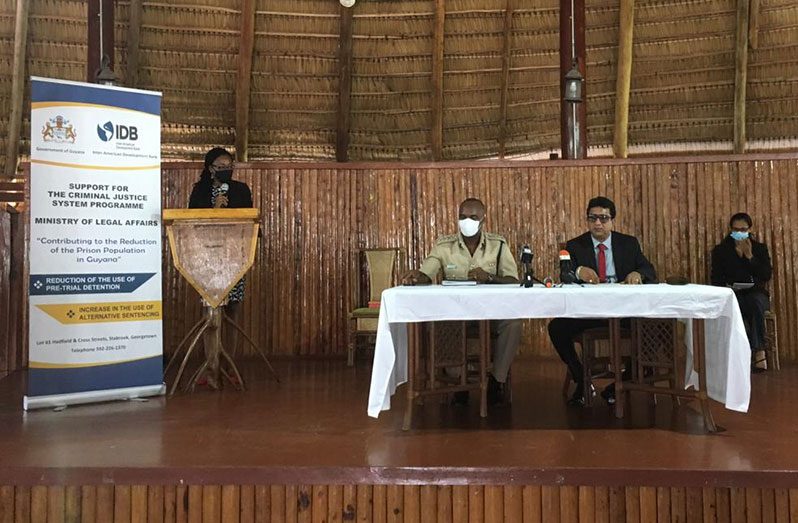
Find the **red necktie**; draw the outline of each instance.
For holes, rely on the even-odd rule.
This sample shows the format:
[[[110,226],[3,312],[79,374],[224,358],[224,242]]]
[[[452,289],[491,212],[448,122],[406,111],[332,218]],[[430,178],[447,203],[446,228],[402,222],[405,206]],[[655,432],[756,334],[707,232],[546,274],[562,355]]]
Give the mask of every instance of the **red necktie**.
[[[601,243],[597,245],[599,250],[598,255],[598,274],[600,282],[603,283],[607,281],[606,274],[606,264],[605,251],[607,248],[605,244]]]

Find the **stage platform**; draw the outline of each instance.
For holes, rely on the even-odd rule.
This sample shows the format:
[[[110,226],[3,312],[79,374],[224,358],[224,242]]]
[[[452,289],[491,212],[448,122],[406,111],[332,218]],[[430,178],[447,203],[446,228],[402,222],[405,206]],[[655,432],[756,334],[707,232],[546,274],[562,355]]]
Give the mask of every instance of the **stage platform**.
[[[248,391],[201,391],[145,401],[71,407],[62,411],[21,411],[25,375],[19,372],[0,380],[0,522],[37,521],[541,521],[798,521],[798,367],[752,376],[752,400],[749,414],[731,412],[712,402],[713,415],[725,432],[706,434],[701,415],[691,404],[674,409],[667,398],[652,407],[646,396],[634,394],[628,419],[617,421],[599,397],[592,409],[566,407],[561,395],[563,365],[553,359],[518,360],[513,369],[513,404],[491,408],[487,419],[479,418],[476,398],[469,407],[454,407],[430,398],[419,408],[411,431],[401,431],[404,395],[396,394],[393,408],[375,420],[365,415],[370,369],[364,361],[351,370],[341,361],[276,361],[282,384],[271,381],[260,362],[245,362]]]

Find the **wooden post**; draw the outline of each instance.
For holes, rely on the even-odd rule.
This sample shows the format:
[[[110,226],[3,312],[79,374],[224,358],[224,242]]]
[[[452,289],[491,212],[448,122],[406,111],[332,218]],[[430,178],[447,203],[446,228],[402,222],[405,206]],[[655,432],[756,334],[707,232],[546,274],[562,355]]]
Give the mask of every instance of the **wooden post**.
[[[351,123],[351,89],[352,81],[351,72],[352,68],[353,20],[353,7],[340,6],[340,17],[338,59],[339,92],[336,137],[336,158],[338,162],[348,162],[349,135]]]
[[[620,0],[619,44],[618,49],[614,137],[614,157],[619,158],[627,158],[628,134],[628,122],[630,95],[631,74],[633,57],[634,0]]]
[[[88,0],[88,34],[87,57],[87,82],[96,83],[96,75],[100,68],[101,54],[100,38],[102,34],[102,53],[110,58],[109,67],[113,69],[115,57],[114,48],[114,0]],[[100,8],[102,4],[102,21],[100,17]]]
[[[11,257],[9,280],[10,287],[8,320],[13,329],[8,335],[8,344],[12,358],[8,362],[8,368],[9,372],[24,368],[27,364],[28,352],[28,306],[26,276],[28,270],[27,243],[25,237],[26,220],[24,212],[15,211],[10,213]],[[29,191],[29,177],[27,183]]]
[[[749,25],[749,0],[737,0],[737,16],[735,62],[735,86],[734,109],[734,152],[740,154],[745,152],[746,142],[746,94],[747,72]]]
[[[758,44],[760,0],[750,0],[749,13],[749,31],[748,38],[750,49],[757,49]]]
[[[443,105],[444,59],[445,0],[436,0],[435,5],[433,39],[432,72],[432,103],[431,142],[433,161],[440,161],[442,157],[443,135]]]
[[[133,87],[137,87],[139,83],[138,76],[141,23],[142,17],[142,0],[130,0],[129,9],[129,21],[127,45],[127,56],[126,85]]]
[[[502,67],[501,86],[500,115],[500,119],[498,132],[499,158],[504,159],[506,150],[507,124],[507,111],[509,95],[509,73],[511,57],[512,24],[513,16],[513,7],[512,0],[506,0],[503,33]]]
[[[238,65],[235,100],[236,134],[236,159],[245,163],[248,159],[248,149],[251,83],[252,66],[254,47],[256,6],[254,0],[243,0],[241,30],[239,45]]]
[[[9,363],[13,358],[14,351],[10,342],[10,338],[17,326],[11,323],[11,312],[13,308],[21,306],[21,304],[11,304],[10,299],[11,287],[10,283],[11,263],[11,213],[6,211],[4,204],[0,204],[0,307],[9,313],[0,314],[0,380],[9,373]]]
[[[587,98],[586,51],[585,42],[585,0],[560,0],[560,94],[561,116],[561,154],[563,159],[578,158],[585,158],[587,154],[587,135],[586,130]],[[564,100],[565,86],[565,75],[573,66],[572,54],[571,23],[571,5],[573,1],[574,46],[579,71],[583,78],[582,96],[583,102],[577,105],[575,124],[578,128],[580,148],[573,157],[568,150],[568,128],[570,104]]]
[[[6,147],[4,175],[8,178],[13,178],[16,171],[23,110],[23,99],[25,84],[26,45],[28,28],[29,0],[17,0],[16,5],[13,65],[11,94],[10,98],[11,112],[9,117]]]

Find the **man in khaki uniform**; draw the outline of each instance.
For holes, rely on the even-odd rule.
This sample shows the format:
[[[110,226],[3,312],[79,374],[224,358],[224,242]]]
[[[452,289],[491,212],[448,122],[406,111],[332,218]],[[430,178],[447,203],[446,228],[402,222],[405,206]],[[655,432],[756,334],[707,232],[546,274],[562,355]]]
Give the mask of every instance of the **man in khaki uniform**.
[[[479,199],[469,198],[461,203],[459,209],[459,234],[444,236],[438,239],[435,246],[422,263],[420,270],[412,270],[405,274],[401,282],[406,285],[431,284],[442,270],[444,279],[451,280],[473,280],[483,284],[497,284],[518,283],[518,271],[512,250],[502,236],[484,231],[485,205]],[[511,363],[517,352],[521,334],[521,320],[502,320],[491,322],[491,328],[498,336],[494,352],[493,369],[489,378],[488,396],[491,403],[501,402],[503,395],[503,385],[506,381]]]

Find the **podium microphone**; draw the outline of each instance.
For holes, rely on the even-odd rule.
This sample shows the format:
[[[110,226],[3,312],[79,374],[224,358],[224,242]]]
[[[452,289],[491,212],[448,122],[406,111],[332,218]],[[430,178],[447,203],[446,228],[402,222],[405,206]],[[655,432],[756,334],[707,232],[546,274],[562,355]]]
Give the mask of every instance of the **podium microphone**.
[[[562,250],[559,252],[560,268],[560,280],[562,284],[569,284],[576,283],[578,279],[577,278],[572,265],[570,253],[566,250]]]
[[[227,183],[222,183],[219,188],[220,190],[220,195],[224,195],[226,198],[229,188],[229,184]],[[227,205],[221,205],[218,207],[227,207]]]

